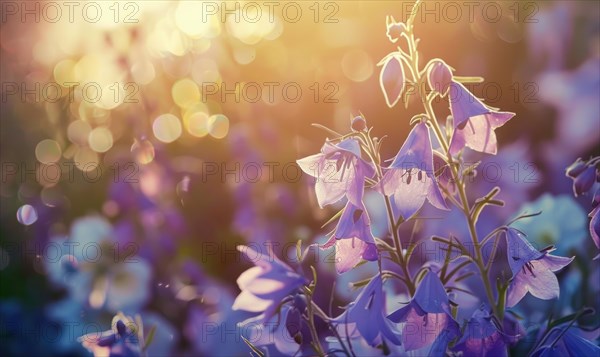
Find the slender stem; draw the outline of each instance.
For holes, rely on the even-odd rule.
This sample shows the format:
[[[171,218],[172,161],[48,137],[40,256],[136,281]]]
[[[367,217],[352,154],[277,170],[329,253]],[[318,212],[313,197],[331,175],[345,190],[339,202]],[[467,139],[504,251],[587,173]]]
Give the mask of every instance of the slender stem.
[[[467,197],[464,183],[459,175],[458,166],[454,165],[454,161],[449,149],[449,145],[446,138],[443,134],[435,115],[431,103],[437,94],[433,91],[430,95],[426,95],[424,86],[420,85],[424,80],[423,76],[421,75],[414,80],[418,83],[419,93],[427,115],[429,123],[438,141],[442,147],[451,171],[452,177],[457,187],[462,210],[467,221],[468,227],[475,253],[474,261],[479,271],[485,290],[487,298],[496,316],[500,316],[498,309],[485,266],[481,252],[481,248],[477,234],[474,220],[471,215],[471,208]],[[412,72],[420,74],[415,40],[412,26],[409,26],[407,39],[408,41],[409,53],[412,59]]]
[[[346,355],[350,356],[354,356],[354,353],[351,353],[343,342],[343,341],[337,330],[337,329],[331,322],[331,320],[329,316],[315,303],[311,300],[313,307],[315,313],[316,311],[316,315],[320,317],[321,319],[327,323],[337,339],[338,339],[342,348],[346,354]]]
[[[325,354],[321,345],[318,333],[317,333],[314,321],[314,306],[316,306],[312,299],[312,293],[309,288],[305,287],[304,288],[305,295],[308,301],[307,308],[307,319],[308,325],[313,342],[312,344],[314,349],[318,356],[324,357]]]
[[[405,276],[404,282],[408,289],[411,296],[415,293],[415,287],[404,256],[402,244],[398,232],[398,226],[397,226],[389,196],[382,193],[384,197],[388,219],[388,221],[394,242],[394,246],[398,260],[398,263],[402,269]],[[368,143],[367,150],[367,154],[375,166],[376,171],[377,181],[380,182],[383,177],[381,166],[381,159],[378,150],[375,149],[375,145],[370,135],[364,134],[364,140]]]

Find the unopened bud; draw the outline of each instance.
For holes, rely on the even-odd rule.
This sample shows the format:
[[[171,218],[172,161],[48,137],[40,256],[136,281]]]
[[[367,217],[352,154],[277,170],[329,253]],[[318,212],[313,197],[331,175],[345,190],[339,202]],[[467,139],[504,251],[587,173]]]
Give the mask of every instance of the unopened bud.
[[[441,60],[433,60],[429,66],[428,71],[428,83],[431,90],[439,93],[443,97],[447,94],[452,80],[452,73],[450,67],[446,63]]]
[[[366,130],[367,126],[366,125],[366,121],[362,115],[358,115],[352,119],[351,126],[352,130],[357,131],[362,131]]]
[[[387,36],[389,40],[393,43],[396,43],[403,33],[407,31],[407,28],[405,24],[401,22],[396,22],[394,18],[388,16],[386,19],[387,32]]]

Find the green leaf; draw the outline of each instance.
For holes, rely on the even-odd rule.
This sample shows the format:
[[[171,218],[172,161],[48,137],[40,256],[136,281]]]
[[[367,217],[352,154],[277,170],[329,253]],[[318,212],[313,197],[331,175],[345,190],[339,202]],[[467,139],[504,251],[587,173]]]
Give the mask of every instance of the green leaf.
[[[593,314],[595,311],[593,308],[587,307],[577,312],[563,317],[556,320],[549,324],[548,329],[549,330],[564,323],[571,321],[585,315],[589,314]]]
[[[147,351],[146,350],[150,345],[153,341],[157,327],[156,325],[153,325],[150,329],[146,338],[145,339],[145,344],[143,347],[143,351]]]

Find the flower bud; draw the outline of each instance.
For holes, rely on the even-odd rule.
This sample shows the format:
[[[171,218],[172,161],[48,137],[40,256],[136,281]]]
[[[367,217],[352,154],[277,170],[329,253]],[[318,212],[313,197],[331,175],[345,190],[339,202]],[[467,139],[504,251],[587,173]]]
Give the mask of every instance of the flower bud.
[[[388,39],[393,43],[396,43],[403,33],[407,31],[406,25],[404,23],[400,22],[396,22],[394,18],[388,16],[387,18],[386,16],[387,35]]]
[[[587,167],[584,161],[582,161],[580,157],[577,160],[566,169],[566,175],[569,177],[574,178],[581,174],[586,168]]]
[[[587,192],[591,189],[594,184],[596,180],[596,171],[594,166],[588,166],[579,174],[573,180],[573,185],[574,193],[576,197],[583,194]]]
[[[430,63],[428,70],[428,83],[431,90],[439,93],[443,97],[447,94],[452,80],[452,73],[450,67],[446,63],[441,60],[435,60]]]
[[[387,104],[390,108],[396,105],[400,98],[404,89],[405,82],[404,81],[404,70],[400,58],[394,55],[390,55],[383,59],[378,65],[384,65],[380,73],[380,87],[381,87]]]
[[[366,121],[362,115],[357,115],[359,116],[354,117],[351,122],[351,129],[355,131],[362,131],[366,130],[367,126],[366,125]]]

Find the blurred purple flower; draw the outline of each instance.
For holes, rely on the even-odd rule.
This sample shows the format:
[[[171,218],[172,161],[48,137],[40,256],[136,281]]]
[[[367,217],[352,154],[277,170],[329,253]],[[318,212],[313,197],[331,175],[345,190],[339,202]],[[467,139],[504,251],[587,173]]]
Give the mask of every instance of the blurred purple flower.
[[[495,155],[497,152],[497,140],[494,130],[503,125],[516,114],[509,112],[499,112],[489,108],[482,103],[479,99],[474,96],[460,83],[453,81],[450,85],[450,108],[454,122],[454,131],[450,145],[450,153],[455,155],[466,146],[476,151],[487,153]]]
[[[137,357],[142,355],[139,339],[137,333],[137,328],[132,319],[121,314],[113,317],[112,325],[112,329],[99,333],[91,333],[78,338],[82,345],[96,356],[125,357]]]
[[[507,247],[507,258],[513,277],[507,292],[506,303],[506,307],[513,307],[529,292],[533,295],[541,299],[547,300],[559,297],[560,290],[557,278],[554,273],[569,264],[575,258],[569,258],[551,255],[552,249],[546,249],[541,252],[537,250],[524,238],[522,233],[515,229],[509,228],[506,233]]]
[[[321,153],[309,156],[296,161],[301,169],[306,173],[316,178],[315,189],[318,203],[321,208],[325,206],[340,201],[345,195],[355,205],[359,206],[362,199],[364,187],[364,178],[374,176],[374,168],[361,158],[360,146],[357,140],[353,139],[346,139],[337,144],[333,144],[326,142],[322,148]]]
[[[339,316],[331,321],[337,324],[342,324],[337,327],[342,334],[348,331],[349,337],[356,337],[357,332],[364,338],[369,345],[374,346],[382,342],[383,336],[396,345],[401,345],[400,336],[391,322],[385,316],[385,296],[384,296],[381,276],[378,274],[364,287],[354,302],[350,303],[346,310]]]
[[[307,283],[306,279],[298,274],[287,265],[276,257],[262,254],[247,246],[238,246],[238,250],[244,254],[250,260],[254,262],[255,266],[245,271],[238,277],[237,282],[241,292],[235,300],[232,308],[235,310],[243,310],[253,312],[265,312],[265,319],[270,319],[278,305],[285,297],[293,293],[303,285]]]
[[[405,323],[401,332],[403,346],[406,351],[410,351],[418,349],[434,343],[441,336],[446,342],[459,335],[459,327],[457,322],[453,318],[450,311],[448,298],[443,285],[439,278],[435,273],[428,271],[419,285],[412,299],[407,306],[403,307],[392,313],[387,317],[392,321],[398,323]]]
[[[425,123],[419,123],[412,130],[388,169],[379,183],[382,193],[393,198],[394,207],[402,216],[406,220],[413,216],[422,206],[427,199],[435,208],[448,210],[436,181],[433,163],[433,153],[428,129]]]
[[[258,347],[270,345],[274,345],[278,352],[284,355],[289,356],[295,355],[301,347],[289,331],[299,331],[301,321],[299,317],[299,312],[289,305],[285,304],[281,308],[279,313],[268,318],[263,314],[253,318],[248,319],[240,323],[239,326],[246,336],[245,337],[249,342]]]

